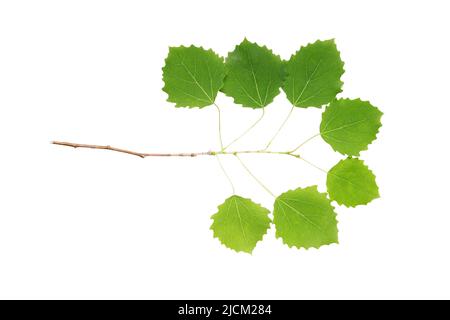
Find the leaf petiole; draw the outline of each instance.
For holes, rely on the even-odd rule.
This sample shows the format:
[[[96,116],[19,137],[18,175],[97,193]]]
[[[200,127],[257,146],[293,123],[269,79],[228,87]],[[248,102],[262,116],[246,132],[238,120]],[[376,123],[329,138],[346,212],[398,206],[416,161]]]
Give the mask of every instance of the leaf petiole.
[[[302,157],[299,156],[298,158],[300,159],[311,166],[325,173],[326,174],[328,174],[328,171],[318,166]]]
[[[222,137],[222,126],[221,121],[222,123],[221,116],[221,111],[219,107],[215,102],[214,105],[215,106],[218,113],[218,131],[220,146],[221,150],[223,151],[224,149]]]
[[[295,107],[293,105],[292,107],[285,119],[282,123],[281,125],[274,135],[268,143],[264,149],[265,150],[267,150],[273,142],[275,139],[279,134],[289,119]]]
[[[291,151],[290,152],[290,153],[294,153],[295,152],[306,144],[310,141],[314,139],[315,138],[321,134],[319,133],[316,134],[310,137],[301,143],[294,149]]]
[[[256,126],[263,118],[265,114],[265,108],[262,108],[262,113],[260,117],[247,129],[239,136],[222,149],[222,151],[224,151],[233,144],[242,138]]]
[[[258,178],[252,173],[252,172],[241,159],[236,153],[235,156],[239,161],[243,167],[256,182],[271,195],[275,198],[277,198],[276,197],[272,191]]]
[[[227,172],[224,167],[221,161],[219,156],[216,154],[215,156],[219,164],[219,165],[225,176],[229,182],[232,189],[233,196],[236,192],[235,191],[235,187],[232,180]]]

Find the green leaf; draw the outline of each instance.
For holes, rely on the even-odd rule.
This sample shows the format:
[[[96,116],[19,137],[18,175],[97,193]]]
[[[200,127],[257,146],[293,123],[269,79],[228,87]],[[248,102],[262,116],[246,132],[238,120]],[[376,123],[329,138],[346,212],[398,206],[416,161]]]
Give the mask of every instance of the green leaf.
[[[258,108],[263,108],[272,102],[275,97],[279,94],[283,79],[283,66],[282,61],[279,56],[273,54],[271,50],[264,46],[262,47],[245,39],[242,43],[236,46],[235,50],[229,53],[225,63],[226,69],[226,77],[222,91],[227,95],[233,98],[235,103],[241,104],[245,107]]]
[[[335,200],[338,204],[347,206],[348,207],[353,207],[366,204],[379,197],[379,193],[374,174],[371,171],[364,163],[363,161],[356,158],[347,158],[349,159],[342,160],[329,171],[327,175],[327,189],[331,200]]]
[[[336,215],[330,201],[324,193],[319,193],[316,186],[311,186],[304,189],[300,188],[288,191],[276,198],[274,208],[274,223],[276,227],[276,237],[282,238],[285,244],[299,248],[318,248],[323,245],[334,243],[338,243],[338,233]]]
[[[211,217],[213,220],[211,227],[215,235],[225,246],[238,252],[242,251],[244,252],[251,253],[255,247],[258,241],[262,240],[263,236],[267,231],[270,226],[271,221],[268,215],[270,211],[255,203],[248,199],[235,195],[227,199],[218,207],[219,211]]]
[[[360,151],[367,150],[369,144],[375,139],[381,124],[381,120],[382,112],[377,108],[373,106],[368,102],[358,99],[354,100],[346,99],[340,99],[332,102],[322,114],[322,121],[320,127],[320,133],[322,137],[334,150],[347,155],[354,156],[358,156]]]
[[[163,68],[163,81],[166,83],[163,89],[168,95],[167,101],[176,103],[176,107],[204,107],[213,104],[218,92],[222,86],[225,75],[223,59],[212,51],[193,46],[187,47],[181,46],[179,47],[171,47]]]
[[[317,41],[302,48],[294,54],[286,64],[286,72],[287,76],[283,88],[289,101],[296,107],[319,107],[332,101],[341,90],[343,82],[339,79],[344,72],[343,68],[344,64],[340,58],[340,54],[336,47],[334,40],[328,40],[324,41]]]

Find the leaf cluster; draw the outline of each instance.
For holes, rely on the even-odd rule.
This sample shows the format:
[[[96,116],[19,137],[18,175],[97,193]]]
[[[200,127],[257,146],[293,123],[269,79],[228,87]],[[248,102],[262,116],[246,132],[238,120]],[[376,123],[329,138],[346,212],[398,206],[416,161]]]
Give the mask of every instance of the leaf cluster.
[[[335,98],[342,91],[344,66],[334,40],[318,41],[300,48],[286,62],[269,49],[245,39],[224,59],[213,51],[194,46],[171,47],[163,68],[164,91],[168,94],[168,101],[175,103],[176,107],[201,108],[214,104],[219,91],[232,98],[236,104],[255,109],[265,108],[282,90],[293,108],[324,107],[318,135],[337,152],[346,157],[327,171],[327,193],[320,193],[315,185],[288,191],[276,197],[272,212],[248,199],[234,194],[218,207],[218,212],[212,216],[212,229],[215,236],[227,247],[237,251],[251,253],[273,223],[278,237],[287,245],[302,248],[310,248],[338,242],[338,232],[336,214],[332,202],[349,207],[364,205],[379,197],[379,193],[374,174],[358,156],[375,140],[381,124],[382,112],[370,103],[359,99]],[[295,155],[297,148],[285,154]]]

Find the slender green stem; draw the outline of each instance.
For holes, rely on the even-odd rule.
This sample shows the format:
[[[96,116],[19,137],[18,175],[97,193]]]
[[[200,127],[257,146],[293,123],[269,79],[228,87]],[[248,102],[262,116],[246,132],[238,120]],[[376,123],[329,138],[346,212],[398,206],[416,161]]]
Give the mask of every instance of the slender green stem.
[[[244,169],[248,172],[250,176],[252,176],[255,181],[264,189],[271,195],[274,197],[275,197],[274,193],[264,184],[263,184],[261,180],[256,177],[245,164],[236,153],[235,156],[240,162]]]
[[[222,149],[225,150],[233,144],[242,138],[256,126],[263,118],[265,114],[265,110],[266,109],[262,108],[262,113],[260,117],[247,129],[239,136],[236,138],[231,142]]]
[[[286,155],[300,159],[315,168],[327,174],[328,174],[328,171],[323,169],[311,162],[307,160],[298,154],[294,154],[293,151],[273,151],[262,149],[264,150],[251,150],[229,151],[222,150],[218,151],[191,152],[189,153],[146,153],[105,145],[83,144],[70,142],[58,141],[51,141],[52,144],[66,147],[90,149],[105,150],[136,156],[140,158],[153,157],[186,157],[209,156],[215,156],[217,159],[221,168],[229,182],[233,191],[233,195],[235,192],[235,187],[230,177],[226,171],[220,160],[219,155],[232,155],[236,157],[244,168],[255,180],[259,184],[270,194],[275,197],[274,193],[257,178],[250,170],[240,158],[238,154],[265,154]]]
[[[267,150],[273,142],[275,139],[279,134],[289,119],[295,107],[293,105],[292,107],[285,119],[282,123],[279,128],[271,139],[266,146],[264,150]]]
[[[130,150],[125,149],[116,147],[109,145],[105,145],[83,144],[70,142],[60,141],[52,141],[51,144],[62,146],[76,148],[89,149],[106,150],[133,155],[141,158],[152,157],[189,157],[206,156],[225,155],[248,154],[281,154],[299,157],[299,155],[293,154],[287,151],[254,150],[222,151],[224,150],[212,151],[194,152],[172,153],[147,153]]]
[[[214,105],[216,108],[218,112],[218,128],[219,138],[221,150],[224,150],[224,147],[222,137],[222,130],[221,111],[219,107],[215,102]]]
[[[305,162],[311,166],[325,173],[326,174],[328,174],[328,171],[318,166],[302,157],[299,156],[298,158]]]
[[[288,153],[290,152],[280,151],[260,150],[240,150],[236,151],[218,151],[216,152],[212,151],[212,153],[217,154],[227,155],[246,154],[285,154],[295,156],[297,155],[292,154]]]
[[[294,149],[291,151],[290,151],[291,153],[295,152],[306,144],[310,141],[314,139],[315,138],[321,134],[319,133],[316,134],[310,137],[301,143]]]
[[[216,154],[216,158],[219,164],[219,165],[225,176],[229,182],[232,189],[233,194],[235,194],[235,188],[232,180],[227,172],[224,167],[221,161],[219,156],[217,155]]]

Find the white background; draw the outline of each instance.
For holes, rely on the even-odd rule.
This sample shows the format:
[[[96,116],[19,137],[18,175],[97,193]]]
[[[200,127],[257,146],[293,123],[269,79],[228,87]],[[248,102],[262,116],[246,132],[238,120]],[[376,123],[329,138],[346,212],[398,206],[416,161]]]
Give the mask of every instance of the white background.
[[[450,298],[450,228],[448,154],[450,47],[448,38],[450,26],[448,1],[142,1],[0,1],[0,298],[383,298]],[[335,38],[345,64],[344,92],[339,96],[369,100],[384,112],[382,129],[376,142],[361,156],[376,174],[382,198],[357,208],[337,207],[341,243],[310,251],[290,249],[275,238],[272,229],[251,255],[234,253],[212,238],[210,217],[232,190],[214,158],[141,158],[105,151],[72,149],[50,145],[51,140],[105,144],[145,151],[204,151],[218,148],[216,109],[209,107],[201,110],[175,109],[162,90],[161,70],[169,46],[197,44],[225,55],[245,37],[269,47],[286,59],[301,46],[318,39]],[[316,184],[324,191],[325,175],[299,160],[282,156],[259,155],[242,157],[275,194],[294,188]],[[274,151],[291,147],[318,131],[321,110],[298,108],[273,146]],[[267,109],[267,118],[235,149],[258,148],[266,143],[291,107],[282,92]],[[220,94],[217,102],[223,109],[224,139],[228,142],[259,116],[259,112],[234,106],[231,99]],[[272,209],[273,199],[246,174],[235,158],[223,156],[223,161],[240,194]],[[342,157],[318,138],[301,150],[305,157],[328,169]]]

